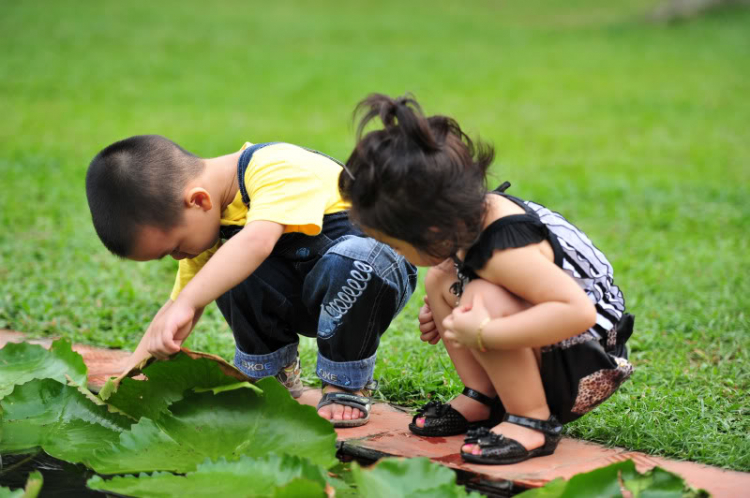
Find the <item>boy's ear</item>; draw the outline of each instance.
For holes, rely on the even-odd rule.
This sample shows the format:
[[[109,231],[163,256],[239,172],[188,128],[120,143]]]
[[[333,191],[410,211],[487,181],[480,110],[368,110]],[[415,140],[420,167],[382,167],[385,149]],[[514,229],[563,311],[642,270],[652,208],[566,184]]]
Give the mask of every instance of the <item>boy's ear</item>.
[[[205,211],[212,209],[212,201],[209,192],[203,188],[199,187],[194,187],[186,192],[185,201],[187,207],[198,207]]]

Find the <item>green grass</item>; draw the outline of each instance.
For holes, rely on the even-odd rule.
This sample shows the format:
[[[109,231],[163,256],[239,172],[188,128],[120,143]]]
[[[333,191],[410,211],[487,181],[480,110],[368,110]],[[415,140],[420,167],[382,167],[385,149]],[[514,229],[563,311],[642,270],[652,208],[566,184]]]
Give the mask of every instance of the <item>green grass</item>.
[[[5,4],[0,21],[0,274],[0,326],[39,336],[56,335],[94,344],[133,349],[151,317],[168,296],[176,263],[164,261],[141,264],[119,261],[104,251],[90,225],[83,184],[87,163],[104,145],[133,134],[160,133],[205,157],[234,151],[245,141],[280,140],[304,144],[345,159],[353,144],[350,111],[368,92],[415,93],[428,113],[450,113],[470,132],[496,144],[496,180],[510,179],[513,194],[534,199],[562,212],[588,233],[614,263],[615,275],[638,322],[631,349],[637,372],[611,400],[567,429],[571,435],[606,444],[750,471],[749,383],[750,267],[750,188],[750,13],[733,9],[678,25],[656,26],[642,20],[654,2],[525,2],[521,5],[490,2],[269,2],[46,2],[36,1]],[[432,395],[447,400],[462,388],[443,349],[419,342],[416,318],[422,287],[382,340],[377,367],[384,399],[414,406]],[[213,305],[190,340],[190,347],[232,356],[233,338]],[[314,342],[304,341],[303,358],[311,382]]]

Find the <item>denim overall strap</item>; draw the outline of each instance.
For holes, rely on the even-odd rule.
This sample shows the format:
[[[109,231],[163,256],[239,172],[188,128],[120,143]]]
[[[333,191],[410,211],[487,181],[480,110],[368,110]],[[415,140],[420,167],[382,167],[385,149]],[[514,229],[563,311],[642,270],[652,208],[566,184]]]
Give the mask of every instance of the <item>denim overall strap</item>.
[[[302,147],[308,151],[325,157],[341,166],[342,168],[353,181],[354,177],[345,164],[337,159],[319,151],[313,149]]]
[[[345,165],[340,161],[322,152],[312,149],[305,147],[301,147],[305,150],[312,153],[323,156],[332,161],[343,167],[345,167]]]
[[[238,179],[239,187],[242,197],[244,203],[249,206],[250,200],[245,187],[244,180],[244,175],[247,167],[254,153],[258,150],[267,146],[281,143],[279,142],[269,142],[263,143],[255,144],[245,149],[242,153],[238,161]]]

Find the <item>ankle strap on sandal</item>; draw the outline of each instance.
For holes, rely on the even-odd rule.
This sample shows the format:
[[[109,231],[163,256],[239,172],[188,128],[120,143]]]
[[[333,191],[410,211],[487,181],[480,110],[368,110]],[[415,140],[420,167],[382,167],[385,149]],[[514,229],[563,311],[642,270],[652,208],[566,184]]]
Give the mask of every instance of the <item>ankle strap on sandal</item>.
[[[563,425],[552,415],[546,420],[534,419],[506,413],[502,420],[513,424],[525,427],[542,432],[551,436],[556,436],[561,437]]]
[[[462,394],[489,407],[493,407],[495,400],[484,394],[468,387],[465,387],[462,392]]]
[[[374,391],[378,389],[379,385],[379,381],[374,379],[370,379],[360,390],[360,391],[371,394]],[[353,393],[358,389],[352,390],[331,384],[323,381],[321,384],[321,390],[325,389],[326,386],[330,385],[341,389],[345,392]]]

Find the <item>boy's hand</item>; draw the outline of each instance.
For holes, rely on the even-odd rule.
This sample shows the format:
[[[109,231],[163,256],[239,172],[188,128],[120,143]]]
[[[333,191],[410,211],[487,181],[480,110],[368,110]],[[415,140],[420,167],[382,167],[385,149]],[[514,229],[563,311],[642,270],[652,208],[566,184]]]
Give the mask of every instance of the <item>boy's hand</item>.
[[[151,333],[148,351],[150,354],[159,359],[165,359],[171,355],[179,351],[182,343],[187,337],[191,331],[195,314],[195,309],[191,306],[184,304],[178,299],[166,311],[162,316],[157,319],[153,325],[154,327]]]
[[[477,293],[473,298],[473,302],[469,305],[461,305],[455,308],[452,313],[444,319],[443,324],[445,329],[444,336],[444,341],[449,341],[457,348],[465,347],[477,349],[477,337],[479,326],[489,315],[482,298],[481,294]]]
[[[436,344],[440,341],[440,337],[427,296],[424,296],[424,304],[420,310],[418,317],[419,325],[419,329],[421,333],[420,339],[425,342],[427,342],[432,345]]]

